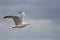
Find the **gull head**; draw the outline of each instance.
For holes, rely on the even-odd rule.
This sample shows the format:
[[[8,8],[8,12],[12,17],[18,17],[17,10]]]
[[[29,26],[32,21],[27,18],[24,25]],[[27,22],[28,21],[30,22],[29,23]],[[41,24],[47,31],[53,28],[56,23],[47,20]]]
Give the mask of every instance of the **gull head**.
[[[25,26],[29,25],[31,24],[25,24]]]
[[[30,24],[22,22],[23,25],[25,26],[30,25]]]

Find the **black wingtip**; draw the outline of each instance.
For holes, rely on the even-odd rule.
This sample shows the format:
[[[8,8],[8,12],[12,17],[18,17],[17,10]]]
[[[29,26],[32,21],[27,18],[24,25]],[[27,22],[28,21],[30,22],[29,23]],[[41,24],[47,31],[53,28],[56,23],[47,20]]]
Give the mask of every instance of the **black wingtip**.
[[[7,17],[2,17],[5,18]]]

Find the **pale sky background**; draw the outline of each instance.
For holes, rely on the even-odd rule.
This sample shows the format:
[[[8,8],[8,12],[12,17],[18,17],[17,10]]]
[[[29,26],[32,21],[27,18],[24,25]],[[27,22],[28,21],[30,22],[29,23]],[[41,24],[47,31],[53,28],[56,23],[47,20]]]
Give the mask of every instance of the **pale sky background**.
[[[60,40],[60,0],[0,0],[0,40]],[[25,22],[30,23],[30,26],[24,27],[26,28],[16,29],[12,29],[13,24],[14,25],[13,21],[12,21],[9,19],[4,19],[3,17],[7,15],[18,15],[18,13],[21,9],[22,10],[24,11],[26,15],[25,18]]]

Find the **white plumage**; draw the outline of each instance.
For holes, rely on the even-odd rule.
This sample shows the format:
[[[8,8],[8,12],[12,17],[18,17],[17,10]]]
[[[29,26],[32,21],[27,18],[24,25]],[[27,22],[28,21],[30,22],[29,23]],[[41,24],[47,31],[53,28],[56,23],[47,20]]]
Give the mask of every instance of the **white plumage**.
[[[15,23],[15,27],[12,28],[21,28],[27,26],[25,25],[30,25],[25,23],[24,23],[23,19],[25,15],[25,13],[21,11],[20,10],[19,15],[15,16],[6,16],[3,18],[12,18],[13,19]]]

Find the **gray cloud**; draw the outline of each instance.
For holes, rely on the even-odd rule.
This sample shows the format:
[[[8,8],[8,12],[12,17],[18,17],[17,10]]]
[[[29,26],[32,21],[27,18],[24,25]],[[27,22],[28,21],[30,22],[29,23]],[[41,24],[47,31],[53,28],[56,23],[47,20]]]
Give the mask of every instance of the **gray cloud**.
[[[0,8],[1,12],[0,13],[3,17],[3,14],[7,15],[10,14],[14,14],[15,13],[16,14],[18,10],[22,10],[26,13],[26,17],[29,18],[33,18],[36,19],[34,18],[41,19],[45,19],[43,18],[48,19],[53,19],[60,18],[60,7],[59,2],[60,4],[59,0],[25,0],[27,1],[21,0],[9,0],[3,1],[5,0],[0,0]],[[18,9],[17,10],[17,8],[18,8]],[[1,11],[1,9],[2,9],[2,10]]]
[[[30,20],[28,19],[28,21],[27,20],[25,20],[26,22],[30,23],[30,26],[27,26],[28,27],[22,28],[22,29],[13,29],[11,28],[13,24],[13,23],[11,23],[12,25],[11,26],[7,25],[8,23],[10,23],[10,22],[7,21],[7,22],[5,22],[5,26],[3,26],[1,27],[1,25],[0,25],[0,35],[2,36],[0,38],[5,38],[5,39],[35,39],[36,38],[36,39],[48,39],[48,40],[51,39],[54,40],[54,39],[57,39],[58,40],[60,38],[60,31],[59,31],[60,29],[59,28],[60,28],[60,25],[56,25],[52,22],[52,20],[45,20],[45,19],[40,19],[40,20]],[[3,28],[3,27],[6,27],[6,28]],[[48,39],[48,38],[50,38]],[[7,22],[8,22],[8,23]],[[3,25],[4,25],[4,24]],[[6,36],[6,37],[5,37]]]
[[[5,40],[5,39],[8,40],[18,40],[22,39],[22,40],[26,39],[30,39],[34,40],[32,39],[37,40],[43,39],[41,40],[47,40],[45,39],[50,40],[50,39],[53,40],[59,40],[60,38],[60,30],[59,32],[60,28],[59,30],[60,26],[59,23],[60,25],[60,20],[59,22],[60,18],[60,4],[59,6],[60,2],[59,0],[0,0],[0,39]],[[25,18],[29,19],[25,21],[27,22],[28,20],[28,23],[32,24],[31,25],[21,29],[14,29],[10,28],[12,27],[14,23],[12,21],[3,19],[4,16],[9,15],[17,15],[19,10],[23,10],[24,11],[26,15]]]

